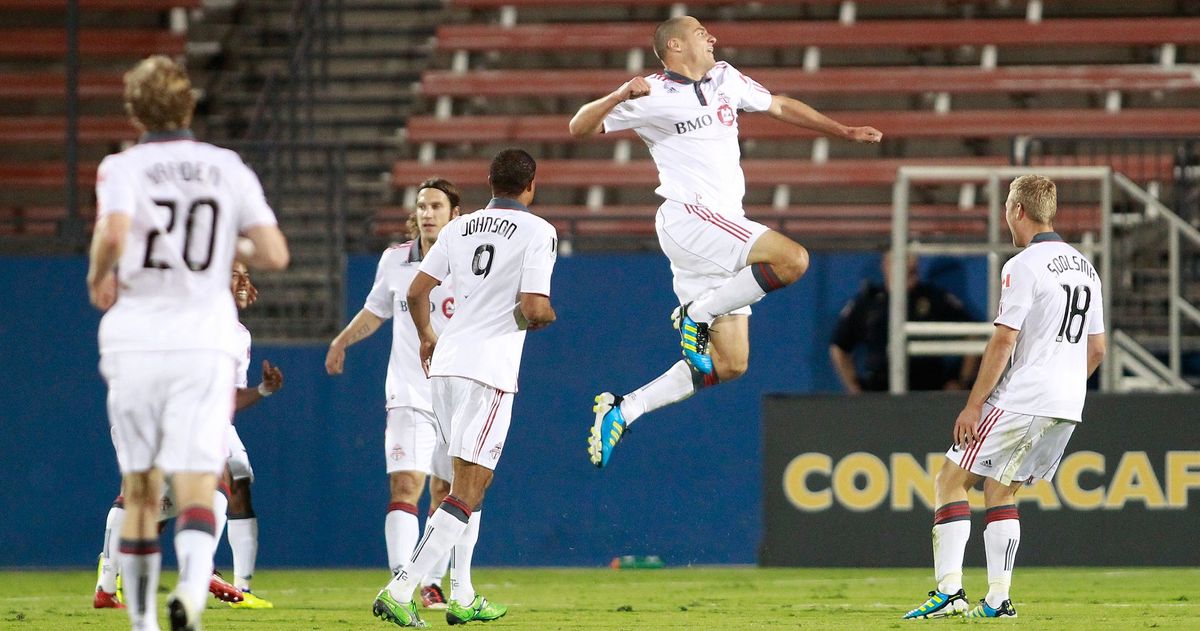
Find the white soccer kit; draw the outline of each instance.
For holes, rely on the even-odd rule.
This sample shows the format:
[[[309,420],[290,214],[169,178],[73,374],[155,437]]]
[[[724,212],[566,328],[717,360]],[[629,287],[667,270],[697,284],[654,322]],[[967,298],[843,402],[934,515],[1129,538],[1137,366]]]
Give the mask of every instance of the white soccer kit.
[[[632,128],[648,146],[659,173],[660,184],[655,192],[666,200],[656,215],[656,229],[662,249],[671,261],[675,291],[681,303],[697,300],[719,286],[744,266],[752,245],[768,228],[746,218],[742,202],[746,190],[738,140],[738,110],[761,111],[769,109],[772,99],[770,92],[726,62],[719,62],[698,82],[669,71],[645,77],[651,88],[649,95],[620,103],[603,121],[606,133]],[[749,313],[748,306],[733,313]]]
[[[102,372],[109,386],[108,406],[111,423],[118,426],[118,458],[123,473],[143,471],[154,465],[166,471],[220,472],[226,459],[225,432],[233,411],[234,363],[240,350],[235,335],[237,315],[229,284],[237,234],[248,229],[277,223],[256,176],[234,152],[194,140],[186,133],[149,134],[142,143],[106,158],[100,164],[96,187],[99,215],[126,214],[132,221],[117,268],[118,299],[101,320],[99,335]]]
[[[433,413],[431,387],[420,361],[418,337],[415,326],[408,312],[407,292],[422,260],[419,239],[389,247],[381,256],[372,288],[363,307],[379,318],[393,320],[392,341],[386,380],[386,398],[387,416],[384,446],[387,472],[420,471],[447,480],[451,479],[448,458],[438,441]],[[454,313],[455,303],[448,279],[430,293],[431,310],[430,321],[434,331],[440,333]]]
[[[1005,264],[1002,271],[1000,309],[994,324],[1018,330],[1017,340],[1009,366],[984,408],[976,443],[962,451],[952,448],[946,455],[964,468],[1005,483],[1052,478],[1074,428],[1081,420],[1086,393],[1088,336],[1105,333],[1102,291],[1099,276],[1088,259],[1053,232],[1037,234],[1028,246]]]
[[[549,295],[552,271],[556,259],[557,235],[554,227],[512,199],[493,199],[486,208],[452,220],[442,231],[437,242],[420,265],[420,270],[439,280],[454,276],[456,313],[439,338],[429,370],[434,382],[434,411],[444,440],[449,443],[448,455],[493,468],[498,461],[511,417],[512,396],[517,390],[519,368],[526,331],[518,321],[520,293]]]

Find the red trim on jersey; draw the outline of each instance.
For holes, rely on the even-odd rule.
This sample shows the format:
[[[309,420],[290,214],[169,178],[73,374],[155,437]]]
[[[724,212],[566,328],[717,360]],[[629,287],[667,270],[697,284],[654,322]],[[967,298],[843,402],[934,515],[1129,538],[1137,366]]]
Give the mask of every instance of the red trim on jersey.
[[[503,397],[503,391],[496,389],[494,398],[490,408],[488,417],[483,428],[480,433],[473,456],[476,461],[478,459],[485,441],[489,433],[499,408],[500,403]]]
[[[1004,412],[998,408],[993,408],[992,412],[987,415],[979,429],[976,441],[967,449],[960,463],[963,469],[970,471],[984,441],[1000,417]]]

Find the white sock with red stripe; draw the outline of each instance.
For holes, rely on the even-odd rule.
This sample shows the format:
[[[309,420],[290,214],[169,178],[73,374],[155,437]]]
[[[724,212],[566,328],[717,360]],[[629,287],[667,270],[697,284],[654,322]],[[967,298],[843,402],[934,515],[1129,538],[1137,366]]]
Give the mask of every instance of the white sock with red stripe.
[[[453,496],[447,496],[433,515],[429,519],[422,539],[417,546],[411,560],[405,563],[386,588],[395,599],[402,603],[413,601],[413,593],[422,579],[462,536],[467,527],[472,511],[465,503]]]
[[[434,585],[441,587],[442,581],[448,570],[451,560],[452,553],[443,555],[442,559],[436,564],[430,575],[425,577],[422,585]]]
[[[481,511],[477,510],[471,514],[467,527],[458,542],[454,545],[451,556],[452,561],[451,574],[451,590],[450,599],[456,601],[461,605],[469,606],[476,596],[471,577],[471,571],[474,548],[478,539]]]
[[[690,397],[696,389],[691,368],[681,359],[660,376],[636,390],[624,396],[620,407],[627,426],[644,414]]]
[[[693,302],[688,308],[688,314],[695,322],[710,324],[718,317],[759,301],[769,292],[785,286],[769,265],[762,262],[744,267],[733,277],[707,296]]]
[[[948,594],[953,594],[962,589],[963,562],[966,545],[970,536],[970,509],[967,501],[947,502],[935,511],[932,539],[933,546],[935,577],[938,583],[938,591]]]
[[[1008,598],[1011,581],[1011,576],[1020,539],[1020,524],[1016,506],[1011,504],[987,509],[986,524],[984,537],[989,585],[989,591],[985,599],[990,607],[997,608]]]
[[[393,502],[388,504],[388,509],[385,519],[385,538],[387,550],[389,568],[394,575],[412,555],[413,550],[420,536],[420,532],[416,505],[402,502]]]
[[[157,540],[134,540],[122,539],[119,544],[120,550],[121,574],[124,578],[124,594],[128,614],[134,629],[157,628],[157,591],[161,568],[161,558],[160,545]]]

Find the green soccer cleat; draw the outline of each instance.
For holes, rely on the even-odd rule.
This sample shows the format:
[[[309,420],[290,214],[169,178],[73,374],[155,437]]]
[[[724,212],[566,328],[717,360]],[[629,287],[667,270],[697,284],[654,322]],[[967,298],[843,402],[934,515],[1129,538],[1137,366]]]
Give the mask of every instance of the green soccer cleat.
[[[940,618],[960,615],[966,612],[969,606],[964,590],[960,589],[955,594],[948,594],[937,591],[930,591],[928,599],[918,607],[905,614],[901,619],[925,619]]]
[[[379,592],[373,604],[373,615],[385,621],[391,622],[401,627],[426,628],[426,623],[422,620],[417,612],[415,602],[411,600],[403,604],[399,602],[385,588]]]
[[[273,603],[266,599],[254,594],[248,588],[242,590],[243,600],[239,602],[228,602],[229,606],[233,608],[246,609],[268,609],[273,608]]]
[[[503,605],[492,603],[478,593],[469,607],[465,607],[453,600],[449,601],[446,612],[446,620],[449,625],[465,624],[471,621],[476,621],[488,622],[501,618],[507,613],[508,607]]]
[[[981,599],[978,604],[965,615],[966,618],[990,618],[1007,617],[1016,618],[1017,614],[1010,600],[1004,600],[998,608],[993,608],[987,604],[986,599]]]

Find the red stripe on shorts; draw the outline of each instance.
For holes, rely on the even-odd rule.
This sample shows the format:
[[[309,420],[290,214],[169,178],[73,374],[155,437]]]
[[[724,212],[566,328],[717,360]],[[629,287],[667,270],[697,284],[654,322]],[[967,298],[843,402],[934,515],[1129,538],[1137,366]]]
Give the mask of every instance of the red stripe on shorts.
[[[718,219],[713,212],[703,207],[685,204],[685,208],[705,221],[726,232],[743,242],[747,241],[750,235],[749,231],[723,218]]]
[[[992,412],[987,415],[977,434],[975,443],[969,447],[963,459],[961,467],[969,471],[975,461],[984,441],[987,437],[999,418],[1003,413],[1003,411],[995,407]]]
[[[477,445],[473,457],[477,461],[487,436],[493,423],[503,396],[503,392],[497,389],[489,413],[488,417],[477,441]]]

